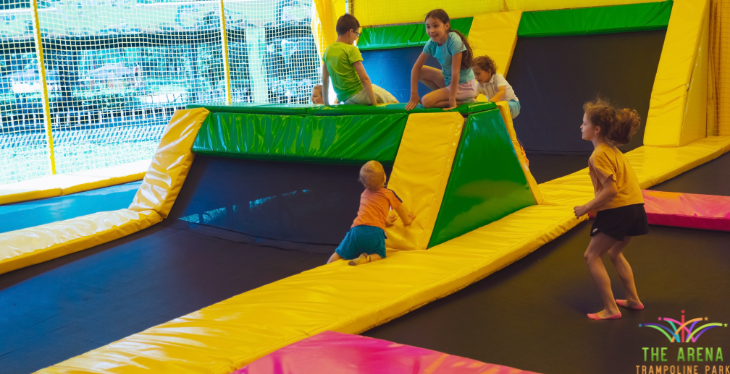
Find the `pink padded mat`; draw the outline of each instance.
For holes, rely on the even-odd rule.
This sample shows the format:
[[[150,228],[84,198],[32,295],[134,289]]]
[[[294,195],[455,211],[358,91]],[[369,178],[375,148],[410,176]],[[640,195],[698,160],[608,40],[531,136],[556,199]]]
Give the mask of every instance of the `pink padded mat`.
[[[643,192],[649,224],[726,231],[730,231],[730,196],[723,196],[705,195],[645,190]]]
[[[534,374],[534,373],[503,366],[485,363],[457,356],[450,355],[426,349],[409,346],[367,337],[326,331],[278,350],[233,373],[236,374],[323,374],[399,374],[403,373],[456,374]]]

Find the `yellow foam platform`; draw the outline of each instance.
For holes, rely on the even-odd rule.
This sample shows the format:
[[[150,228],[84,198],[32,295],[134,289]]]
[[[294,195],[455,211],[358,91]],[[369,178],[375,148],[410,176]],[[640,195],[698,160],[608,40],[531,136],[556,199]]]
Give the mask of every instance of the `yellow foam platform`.
[[[39,226],[0,234],[0,274],[70,254],[123,237],[148,227],[161,221],[160,215],[153,211],[138,212],[127,209],[122,209],[115,211],[96,213],[68,220],[56,222]]]
[[[168,215],[185,180],[194,159],[194,155],[191,150],[199,130],[209,111],[203,108],[178,110],[173,115],[163,135],[157,150],[146,173],[143,181],[129,209],[137,211],[155,210],[165,219]]]
[[[410,227],[405,228],[399,219],[393,227],[386,228],[386,246],[393,249],[405,250],[426,249],[433,231],[454,160],[455,153],[458,146],[465,118],[460,113],[423,113],[409,115],[387,187],[394,190],[409,208],[415,213],[417,218]]]
[[[326,330],[350,333],[360,333],[464,287],[522,257],[573,227],[579,222],[573,215],[571,207],[531,206],[491,224],[425,251],[402,251],[394,253],[385,260],[357,267],[350,267],[343,261],[319,267],[242,294],[45,369],[38,373],[229,373],[277,349]]]
[[[685,146],[672,148],[643,146],[631,151],[626,154],[639,180],[642,189],[645,189],[674,177],[684,172],[718,157],[730,150],[730,136],[723,137],[708,137],[691,143]],[[572,206],[581,205],[591,200],[595,196],[587,168],[574,173],[539,185],[547,204]]]
[[[144,175],[150,164],[150,160],[146,160],[112,167],[80,172],[56,175],[15,183],[0,186],[0,205],[32,200],[54,197],[111,186],[126,183],[143,179]]]
[[[151,165],[149,161],[134,167],[144,166],[149,168],[130,208],[109,212],[101,212],[68,220],[0,234],[0,274],[56,258],[132,234],[157,223],[167,216],[181,188],[193,160],[192,145],[199,129],[208,112],[204,109],[177,110],[166,128]],[[68,190],[78,189],[82,186],[100,182],[98,178],[104,176],[104,172],[92,171],[70,177],[67,175],[60,179],[66,183],[77,182],[69,185]]]

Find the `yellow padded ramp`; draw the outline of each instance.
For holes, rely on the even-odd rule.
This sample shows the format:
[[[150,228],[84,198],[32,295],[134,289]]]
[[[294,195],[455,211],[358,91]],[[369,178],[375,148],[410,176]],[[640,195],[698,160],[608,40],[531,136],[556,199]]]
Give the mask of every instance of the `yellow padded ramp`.
[[[705,56],[704,63],[706,64],[707,45],[703,46],[701,44],[705,22],[705,18],[709,15],[709,0],[676,0],[674,2],[652,91],[643,144],[650,146],[681,146],[704,136],[707,123],[698,118],[698,110],[688,110],[688,94],[697,56]],[[695,96],[700,95],[705,97],[693,98],[693,105],[701,105],[704,112],[706,103],[706,82],[695,82]],[[693,127],[698,131],[683,130],[683,127]]]
[[[696,141],[685,146],[675,148],[642,146],[626,154],[639,180],[642,189],[645,189],[674,177],[684,172],[718,157],[730,150],[730,137],[709,137]],[[591,200],[595,196],[587,168],[574,173],[539,185],[547,204],[571,206],[581,205]]]
[[[61,196],[139,180],[143,179],[145,173],[149,165],[149,160],[136,162],[112,167],[65,174],[54,175],[0,186],[0,205],[32,200]]]
[[[154,210],[166,219],[183,184],[194,159],[194,155],[191,151],[192,145],[203,122],[210,112],[202,107],[195,109],[177,110],[173,115],[165,131],[142,184],[129,208],[136,211]]]
[[[483,0],[479,1],[467,0],[454,0],[446,2],[439,0],[402,0],[398,1],[386,0],[354,1],[354,13],[362,26],[384,25],[406,23],[423,22],[425,16],[430,10],[441,8],[445,10],[451,18],[463,18],[481,14],[509,11],[533,11],[574,8],[657,2],[665,0]],[[674,0],[679,1],[692,1],[690,0]]]
[[[473,50],[474,56],[488,55],[494,60],[497,66],[497,71],[506,76],[517,40],[517,33],[521,19],[522,11],[512,11],[510,12],[498,12],[479,15],[474,17],[469,34],[469,40]]]
[[[576,225],[579,221],[573,215],[571,207],[543,206],[529,207],[458,238],[425,251],[402,251],[394,253],[385,260],[357,267],[350,267],[343,261],[316,268],[253,290],[42,370],[38,373],[115,373],[119,374],[146,373],[229,373],[279,348],[326,330],[350,333],[359,333],[397,317],[425,304],[454,292],[522,257]]]
[[[500,113],[509,133],[513,146],[518,158],[535,200],[537,205],[544,204],[544,199],[540,189],[537,184],[529,169],[529,163],[523,149],[516,136],[509,107],[508,102],[502,101],[497,103]]]
[[[415,213],[417,218],[409,228],[405,228],[399,219],[394,226],[387,229],[386,246],[391,249],[408,250],[427,248],[442,201],[460,138],[464,122],[463,116],[458,113],[421,113],[409,115],[387,187],[393,189],[411,210]]]
[[[72,219],[9,232],[0,234],[0,274],[63,256],[120,238],[148,227],[161,221],[160,215],[153,211],[138,212],[127,209],[123,209],[115,211],[96,213]]]

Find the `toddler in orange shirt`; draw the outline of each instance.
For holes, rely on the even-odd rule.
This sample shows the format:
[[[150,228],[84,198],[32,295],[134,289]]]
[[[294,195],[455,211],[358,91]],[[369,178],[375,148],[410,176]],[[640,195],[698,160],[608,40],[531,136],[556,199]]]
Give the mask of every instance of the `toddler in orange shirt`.
[[[328,263],[341,259],[350,260],[349,265],[357,265],[379,260],[386,257],[385,244],[385,227],[393,225],[397,218],[395,214],[390,214],[391,207],[403,221],[405,226],[409,226],[415,218],[415,214],[408,209],[394,191],[385,188],[386,180],[386,175],[382,165],[376,161],[368,161],[360,170],[360,181],[366,189],[361,195],[359,210],[350,230],[329,260]]]

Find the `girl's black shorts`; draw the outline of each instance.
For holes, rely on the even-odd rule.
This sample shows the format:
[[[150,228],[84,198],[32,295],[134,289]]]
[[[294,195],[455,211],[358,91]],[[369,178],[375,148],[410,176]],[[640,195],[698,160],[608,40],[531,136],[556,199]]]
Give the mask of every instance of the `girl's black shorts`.
[[[647,216],[644,208],[644,204],[636,204],[626,206],[598,211],[591,230],[591,237],[600,232],[622,242],[626,236],[633,236],[644,235],[648,233],[648,227]]]

